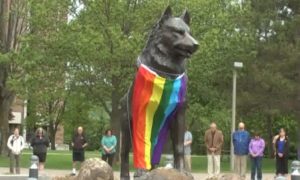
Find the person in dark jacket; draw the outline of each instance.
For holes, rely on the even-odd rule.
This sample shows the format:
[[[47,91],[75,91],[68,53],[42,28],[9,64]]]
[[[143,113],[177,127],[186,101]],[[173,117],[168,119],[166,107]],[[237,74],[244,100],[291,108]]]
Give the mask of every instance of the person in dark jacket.
[[[73,164],[72,175],[76,175],[76,163],[80,163],[81,164],[85,159],[84,150],[85,148],[88,144],[83,132],[83,128],[80,126],[79,126],[72,140],[73,154]]]
[[[246,178],[247,163],[247,159],[249,151],[249,145],[251,138],[249,132],[245,130],[245,124],[242,122],[240,122],[239,125],[239,129],[233,133],[232,138],[233,138],[234,152],[234,171],[239,177],[242,180]]]
[[[276,175],[279,176],[286,176],[284,175],[288,174],[288,165],[289,147],[289,141],[284,128],[281,128],[279,132],[279,135],[275,136],[273,140],[274,153],[276,158]]]
[[[49,139],[45,134],[43,129],[42,128],[38,128],[35,135],[31,140],[31,145],[33,148],[33,154],[37,156],[38,156],[39,160],[39,170],[44,170],[44,165],[46,160],[47,150],[48,146],[49,148]]]

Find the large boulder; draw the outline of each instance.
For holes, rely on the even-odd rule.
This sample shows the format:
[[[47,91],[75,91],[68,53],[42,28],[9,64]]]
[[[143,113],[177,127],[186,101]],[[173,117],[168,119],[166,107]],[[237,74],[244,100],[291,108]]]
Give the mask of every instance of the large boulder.
[[[135,180],[194,180],[193,176],[189,173],[185,172],[181,172],[175,169],[162,168],[158,168],[149,172],[143,176],[138,178],[135,178]]]
[[[82,165],[76,178],[78,180],[114,180],[114,177],[112,168],[104,161],[99,158],[89,158],[91,159],[87,159]]]

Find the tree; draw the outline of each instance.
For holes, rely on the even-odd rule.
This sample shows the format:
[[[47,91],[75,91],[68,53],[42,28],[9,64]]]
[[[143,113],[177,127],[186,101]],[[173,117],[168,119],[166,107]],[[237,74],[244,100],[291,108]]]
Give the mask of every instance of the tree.
[[[134,1],[121,1],[113,0],[111,1],[85,1],[83,10],[70,22],[69,27],[66,33],[66,40],[70,44],[65,44],[67,49],[74,49],[69,54],[67,61],[70,62],[70,77],[72,82],[75,82],[75,86],[80,87],[86,95],[87,99],[96,105],[102,107],[110,118],[110,124],[117,137],[119,137],[120,125],[119,111],[118,109],[120,100],[126,92],[131,82],[134,78],[135,65],[138,54],[143,47],[148,33],[153,25],[160,15],[163,3],[160,1],[142,2]],[[149,18],[149,14],[155,14],[155,16]]]
[[[160,1],[142,1],[138,3],[135,1],[95,1],[91,2],[86,2],[84,10],[70,23],[69,36],[68,41],[73,40],[68,47],[76,49],[70,56],[71,65],[74,70],[73,79],[86,87],[89,99],[100,105],[104,108],[111,119],[111,125],[114,130],[119,130],[118,105],[120,99],[127,90],[134,77],[135,64],[138,54],[142,49],[147,38],[147,34],[151,31],[151,27],[159,17],[167,3]],[[240,57],[250,59],[255,53],[248,53],[254,45],[253,31],[249,30],[245,27],[242,33],[235,32],[235,28],[240,26],[247,26],[247,5],[243,10],[238,6],[228,6],[217,1],[190,1],[186,2],[170,1],[175,12],[179,14],[187,6],[192,15],[192,26],[191,28],[196,39],[201,39],[200,44],[200,51],[193,56],[192,60],[188,63],[189,85],[189,110],[188,117],[192,131],[199,132],[204,129],[204,125],[215,118],[228,134],[225,128],[230,126],[228,118],[229,110],[228,105],[230,88],[231,76],[231,66],[234,60]],[[239,20],[241,16],[246,14],[245,20]],[[154,15],[149,18],[149,13]],[[202,139],[197,142],[200,144]],[[224,75],[225,78],[220,77]]]
[[[68,99],[68,103],[66,104],[65,111],[62,124],[64,128],[64,135],[65,143],[70,144],[72,138],[74,134],[77,127],[82,126],[85,134],[88,140],[88,144],[89,144],[87,148],[90,150],[98,150],[100,147],[100,141],[103,134],[105,130],[109,127],[110,123],[109,124],[110,119],[104,111],[103,107],[94,105],[96,104],[92,101],[88,100],[87,94],[84,93],[84,87],[76,87],[78,88],[73,88]]]
[[[188,120],[188,124],[193,134],[197,137],[194,142],[194,152],[199,153],[205,153],[205,148],[203,139],[205,130],[209,127],[210,122],[215,121],[223,132],[225,138],[224,149],[228,151],[230,147],[230,129],[231,125],[230,121],[232,69],[233,61],[240,60],[244,62],[249,61],[255,56],[256,52],[253,50],[255,46],[255,34],[252,27],[248,22],[250,18],[250,5],[246,3],[242,8],[237,4],[232,4],[226,1],[189,1],[186,3],[182,3],[180,8],[182,9],[186,6],[189,10],[192,16],[191,29],[193,34],[199,41],[200,47],[197,53],[193,55],[191,60],[188,61],[188,75],[189,79],[188,90],[188,101],[189,106],[187,116]]]
[[[22,70],[15,79],[14,83],[17,88],[26,90],[18,92],[29,101],[29,118],[35,121],[32,128],[39,126],[47,127],[51,143],[51,148],[55,150],[55,135],[59,124],[61,124],[69,92],[66,88],[67,63],[64,50],[61,50],[61,47],[65,41],[61,41],[64,35],[60,32],[67,26],[68,7],[72,1],[66,0],[58,0],[56,1],[30,1],[30,17],[29,21],[30,25],[30,31],[27,35],[23,37],[23,45],[21,51],[18,55],[18,59],[17,64]]]
[[[8,120],[9,112],[12,103],[15,97],[15,92],[9,88],[8,82],[11,74],[18,70],[15,65],[15,60],[13,54],[19,51],[20,45],[19,36],[25,33],[27,28],[27,0],[20,1],[16,0],[2,0],[0,3],[0,110],[1,144],[1,154],[4,154],[7,150],[6,144],[9,132]]]
[[[296,133],[295,125],[300,116],[299,109],[300,82],[299,73],[299,30],[300,24],[299,11],[300,3],[296,0],[275,1],[271,0],[260,1],[256,0],[242,2],[211,0],[168,1],[154,0],[149,1],[131,0],[108,0],[98,1],[56,0],[48,1],[44,0],[36,1],[31,0],[26,15],[30,13],[30,18],[25,25],[30,24],[28,34],[22,36],[22,45],[19,51],[12,50],[4,51],[1,45],[0,88],[1,93],[14,90],[20,96],[29,100],[29,114],[26,126],[36,126],[37,122],[48,126],[53,147],[56,129],[59,124],[64,124],[69,137],[76,126],[82,125],[87,129],[91,129],[88,135],[96,141],[102,130],[110,125],[114,132],[119,136],[119,102],[128,89],[133,80],[136,67],[136,60],[145,44],[152,26],[156,23],[163,9],[170,3],[175,14],[179,14],[187,7],[192,17],[191,28],[193,35],[200,43],[200,49],[187,63],[187,72],[189,77],[188,92],[189,105],[187,114],[188,124],[195,138],[194,149],[196,153],[204,152],[203,139],[203,133],[211,121],[216,121],[225,136],[225,149],[229,150],[230,134],[230,126],[232,67],[234,61],[241,61],[246,65],[239,74],[237,112],[238,119],[245,121],[249,130],[256,129],[262,131],[269,144],[277,128],[281,126],[289,127],[289,133],[293,138]],[[7,119],[7,109],[10,103],[5,100],[5,113],[0,114]],[[2,24],[7,16],[1,16]],[[73,2],[81,2],[80,7]],[[19,45],[11,49],[18,49]],[[6,2],[19,2],[11,0]],[[14,21],[4,21],[10,23]]]
[[[299,40],[297,36],[299,24],[299,19],[296,8],[291,7],[288,1],[273,1],[252,1],[252,23],[257,31],[256,38],[256,47],[257,55],[252,61],[247,63],[247,67],[241,79],[243,79],[240,91],[241,97],[238,105],[241,107],[240,116],[245,118],[251,124],[250,128],[254,129],[258,129],[263,132],[266,128],[268,133],[264,133],[268,146],[269,155],[272,155],[272,138],[279,127],[287,127],[292,138],[292,142],[296,142],[296,135],[295,123],[299,116],[298,98],[299,96],[299,53]],[[260,121],[260,125],[255,122]],[[285,123],[278,123],[280,121]]]

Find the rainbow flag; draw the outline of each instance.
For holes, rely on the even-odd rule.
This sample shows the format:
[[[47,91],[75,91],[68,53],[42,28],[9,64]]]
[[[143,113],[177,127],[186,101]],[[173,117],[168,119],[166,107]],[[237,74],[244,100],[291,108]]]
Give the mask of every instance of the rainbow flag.
[[[133,140],[133,150],[134,168],[151,169],[152,165],[159,164],[163,148],[167,138],[171,122],[178,109],[181,108],[185,99],[186,91],[187,77],[184,73],[175,79],[167,79],[160,76],[143,64],[141,64],[136,75],[134,83],[132,101],[132,114],[133,122],[132,120]]]

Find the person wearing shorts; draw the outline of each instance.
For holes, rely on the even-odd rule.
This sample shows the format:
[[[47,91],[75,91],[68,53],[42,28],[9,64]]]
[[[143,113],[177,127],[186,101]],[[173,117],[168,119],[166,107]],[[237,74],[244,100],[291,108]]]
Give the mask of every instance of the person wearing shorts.
[[[33,154],[37,156],[39,159],[39,170],[44,170],[44,165],[46,161],[47,151],[48,146],[49,148],[49,138],[46,136],[45,135],[44,130],[42,128],[38,128],[35,135],[31,140],[31,145],[33,148]]]
[[[78,127],[74,136],[72,140],[73,156],[73,164],[72,175],[76,175],[76,165],[77,163],[81,164],[85,159],[84,151],[86,146],[88,145],[85,137],[83,133],[83,129],[80,125],[80,127]]]

